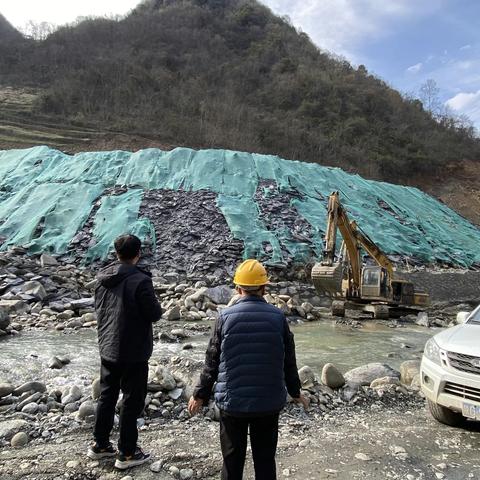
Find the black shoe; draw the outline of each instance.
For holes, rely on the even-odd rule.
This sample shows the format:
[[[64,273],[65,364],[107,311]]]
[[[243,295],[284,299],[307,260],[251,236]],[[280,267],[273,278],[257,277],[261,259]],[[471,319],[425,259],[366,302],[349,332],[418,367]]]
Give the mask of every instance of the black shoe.
[[[115,466],[117,469],[124,470],[136,466],[146,463],[150,458],[150,454],[144,453],[140,447],[137,447],[135,452],[133,455],[127,456],[121,453],[118,454],[116,459]]]
[[[101,448],[96,443],[89,447],[87,452],[87,456],[91,459],[97,460],[99,459],[116,456],[117,452],[116,449],[109,443],[107,447]]]

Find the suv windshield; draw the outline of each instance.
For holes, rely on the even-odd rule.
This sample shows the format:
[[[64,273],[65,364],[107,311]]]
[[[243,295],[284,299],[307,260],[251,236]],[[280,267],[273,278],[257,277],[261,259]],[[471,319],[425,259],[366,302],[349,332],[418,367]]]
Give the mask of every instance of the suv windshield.
[[[470,318],[469,318],[467,323],[471,323],[480,324],[480,306],[473,311],[473,313]]]

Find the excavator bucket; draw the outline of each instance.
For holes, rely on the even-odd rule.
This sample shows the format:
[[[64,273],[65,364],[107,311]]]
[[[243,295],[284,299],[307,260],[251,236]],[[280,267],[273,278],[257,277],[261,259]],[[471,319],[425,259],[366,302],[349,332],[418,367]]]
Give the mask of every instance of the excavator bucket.
[[[343,276],[342,271],[342,266],[339,262],[332,265],[325,265],[318,263],[314,265],[311,273],[311,277],[314,285],[318,293],[322,295],[326,295],[332,297],[338,297],[342,296],[342,280]]]

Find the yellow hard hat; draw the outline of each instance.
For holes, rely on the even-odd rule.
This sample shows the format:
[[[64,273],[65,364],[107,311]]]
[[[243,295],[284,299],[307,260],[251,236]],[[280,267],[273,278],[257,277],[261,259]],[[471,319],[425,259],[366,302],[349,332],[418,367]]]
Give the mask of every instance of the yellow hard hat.
[[[234,282],[236,285],[248,287],[259,287],[265,285],[269,283],[269,281],[266,270],[262,264],[256,260],[252,259],[249,259],[240,264],[237,268],[235,274],[234,278]]]

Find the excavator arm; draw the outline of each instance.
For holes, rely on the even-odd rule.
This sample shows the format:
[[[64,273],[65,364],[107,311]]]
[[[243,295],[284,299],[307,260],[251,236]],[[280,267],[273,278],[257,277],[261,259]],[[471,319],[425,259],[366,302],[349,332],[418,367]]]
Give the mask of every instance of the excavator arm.
[[[335,262],[336,237],[337,227],[342,236],[347,254],[347,261],[349,272],[348,278],[349,280],[348,295],[357,295],[361,287],[361,279],[362,269],[361,250],[362,246],[368,254],[382,267],[386,269],[391,280],[393,272],[393,267],[389,259],[369,237],[359,229],[354,221],[350,221],[346,212],[340,203],[338,191],[330,194],[328,206],[328,218],[323,262],[315,265],[312,271],[312,279],[318,290],[338,296],[342,293],[342,281],[343,277],[340,264]]]

